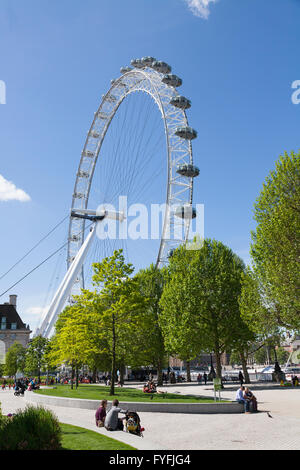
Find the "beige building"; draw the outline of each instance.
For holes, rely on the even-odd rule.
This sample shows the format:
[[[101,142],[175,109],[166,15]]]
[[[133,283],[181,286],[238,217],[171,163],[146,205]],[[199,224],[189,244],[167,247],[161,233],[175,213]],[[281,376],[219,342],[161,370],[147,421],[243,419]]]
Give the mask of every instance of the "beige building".
[[[31,332],[29,326],[24,324],[16,310],[17,306],[16,304],[17,296],[15,295],[10,295],[9,302],[0,305],[0,364],[5,363],[5,356],[8,350],[13,343],[17,342],[21,344],[22,346],[27,347],[29,340],[30,334]]]

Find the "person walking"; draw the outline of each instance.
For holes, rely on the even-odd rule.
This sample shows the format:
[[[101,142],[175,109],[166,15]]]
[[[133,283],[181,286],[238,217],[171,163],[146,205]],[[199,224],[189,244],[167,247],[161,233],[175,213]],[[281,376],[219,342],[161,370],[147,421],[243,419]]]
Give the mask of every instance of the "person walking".
[[[239,371],[239,376],[238,376],[240,383],[241,386],[243,386],[244,382],[244,377],[241,371]]]
[[[206,372],[204,372],[203,377],[205,384],[206,386],[207,382],[207,376]]]

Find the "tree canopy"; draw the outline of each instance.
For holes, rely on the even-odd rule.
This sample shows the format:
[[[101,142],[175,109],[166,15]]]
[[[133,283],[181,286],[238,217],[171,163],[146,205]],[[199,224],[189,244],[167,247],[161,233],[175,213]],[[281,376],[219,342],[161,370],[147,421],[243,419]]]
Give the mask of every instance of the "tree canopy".
[[[300,329],[300,318],[299,314],[300,306],[300,153],[292,152],[289,156],[286,152],[276,163],[275,168],[266,179],[262,189],[254,207],[254,217],[257,224],[256,230],[252,232],[252,240],[251,253],[253,261],[253,273],[262,290],[264,304],[269,307],[269,317],[277,323],[288,328]]]
[[[205,239],[201,250],[186,250],[184,246],[176,250],[170,260],[169,273],[169,279],[163,292],[161,300],[162,313],[161,318],[161,324],[164,334],[167,349],[188,360],[193,358],[202,351],[215,351],[217,365],[217,376],[221,378],[221,354],[232,347],[235,338],[241,334],[241,330],[244,326],[241,320],[238,301],[241,289],[241,274],[245,267],[243,261],[239,258],[227,247],[220,242],[215,240]]]

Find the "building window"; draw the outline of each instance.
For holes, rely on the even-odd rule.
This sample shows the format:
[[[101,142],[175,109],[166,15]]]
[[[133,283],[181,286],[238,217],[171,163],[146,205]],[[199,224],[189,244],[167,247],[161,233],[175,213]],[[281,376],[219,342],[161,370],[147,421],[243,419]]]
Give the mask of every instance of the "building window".
[[[6,349],[4,341],[1,341],[0,339],[0,364],[4,364],[5,363],[5,359]]]
[[[17,328],[17,323],[11,323],[11,328],[12,330],[16,330]]]
[[[5,330],[6,328],[6,323],[2,322],[1,323],[1,330]]]

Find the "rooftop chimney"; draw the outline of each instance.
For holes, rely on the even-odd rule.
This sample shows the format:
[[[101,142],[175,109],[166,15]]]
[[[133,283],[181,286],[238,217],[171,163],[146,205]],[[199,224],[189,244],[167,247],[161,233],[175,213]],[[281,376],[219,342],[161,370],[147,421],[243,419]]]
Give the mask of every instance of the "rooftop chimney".
[[[17,295],[10,295],[9,298],[9,304],[14,306],[16,309],[17,301]]]

